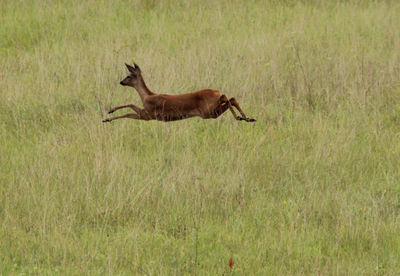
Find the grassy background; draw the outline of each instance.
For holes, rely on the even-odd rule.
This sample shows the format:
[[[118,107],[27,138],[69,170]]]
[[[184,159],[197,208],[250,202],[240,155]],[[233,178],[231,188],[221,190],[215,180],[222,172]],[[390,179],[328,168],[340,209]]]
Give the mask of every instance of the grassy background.
[[[0,274],[115,274],[286,275],[302,274],[341,275],[399,275],[400,269],[400,4],[395,1],[283,1],[145,1],[3,1],[0,9]],[[111,106],[141,102],[136,92],[117,83],[127,74],[123,64],[134,60],[140,65],[149,88],[160,93],[183,93],[208,88],[218,89],[230,97],[235,96],[247,114],[259,120],[253,124],[235,121],[229,112],[216,120],[191,119],[169,123],[121,120],[108,124],[100,123]],[[235,262],[232,270],[227,264],[231,256]]]

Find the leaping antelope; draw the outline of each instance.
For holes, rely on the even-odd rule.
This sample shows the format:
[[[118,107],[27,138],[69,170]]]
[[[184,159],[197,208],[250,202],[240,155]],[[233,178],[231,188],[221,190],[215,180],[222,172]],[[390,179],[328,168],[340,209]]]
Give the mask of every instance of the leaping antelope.
[[[110,114],[119,109],[126,108],[131,108],[136,112],[123,115],[104,119],[102,122],[110,122],[117,119],[126,118],[145,120],[173,121],[198,116],[204,119],[217,118],[229,108],[236,120],[243,120],[247,122],[253,122],[257,120],[247,117],[243,112],[235,98],[228,99],[226,95],[221,93],[217,90],[206,89],[191,93],[178,95],[158,94],[154,93],[148,89],[142,77],[141,70],[135,62],[133,67],[125,63],[130,73],[127,77],[119,83],[124,86],[130,86],[136,89],[142,101],[144,109],[140,108],[133,104],[118,106],[111,109],[108,113]],[[241,117],[237,115],[233,107],[240,111]]]

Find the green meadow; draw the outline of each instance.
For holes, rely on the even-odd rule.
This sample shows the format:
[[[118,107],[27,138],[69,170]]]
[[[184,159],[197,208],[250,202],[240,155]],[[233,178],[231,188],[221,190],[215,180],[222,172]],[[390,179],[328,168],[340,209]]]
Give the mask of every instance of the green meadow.
[[[400,275],[400,1],[238,1],[152,1],[102,0],[98,1],[2,0],[0,4],[0,275],[371,275]],[[128,74],[123,62],[139,64],[148,87],[154,92],[176,94],[211,88],[236,98],[247,115],[257,119],[256,123],[237,122],[229,111],[216,120],[195,118],[169,123],[123,119],[106,124],[101,123],[110,107],[132,103],[142,106],[135,89],[118,84]],[[120,115],[131,111],[122,110],[114,113]]]

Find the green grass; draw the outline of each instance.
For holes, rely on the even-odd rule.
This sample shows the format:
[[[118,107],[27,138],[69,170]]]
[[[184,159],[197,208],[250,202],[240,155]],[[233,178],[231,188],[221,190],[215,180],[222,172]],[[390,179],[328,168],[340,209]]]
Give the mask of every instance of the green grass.
[[[0,1],[0,274],[81,274],[222,275],[399,275],[400,270],[400,4],[395,1],[284,1],[181,1],[33,1],[6,1]],[[191,119],[168,123],[152,121],[119,120],[109,124],[101,124],[109,107],[129,103],[140,104],[140,99],[133,89],[120,86],[119,82],[126,74],[124,62],[140,64],[148,87],[156,92],[177,94],[208,88],[216,89],[238,100],[247,114],[259,120],[253,124],[238,121],[228,112],[216,120]],[[234,260],[233,270],[227,265],[230,257]]]

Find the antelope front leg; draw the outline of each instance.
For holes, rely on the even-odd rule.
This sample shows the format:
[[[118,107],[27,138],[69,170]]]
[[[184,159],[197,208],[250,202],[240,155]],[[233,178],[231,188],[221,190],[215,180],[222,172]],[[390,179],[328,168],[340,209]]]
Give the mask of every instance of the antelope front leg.
[[[126,118],[141,120],[149,120],[150,118],[146,116],[141,116],[138,114],[130,113],[119,116],[113,117],[105,119],[102,121],[103,123],[108,122],[110,122],[117,119]]]
[[[108,113],[109,114],[113,113],[114,112],[117,110],[124,108],[129,108],[133,109],[136,113],[140,114],[141,111],[144,111],[142,109],[138,107],[133,104],[129,104],[127,105],[117,106],[111,109]]]

